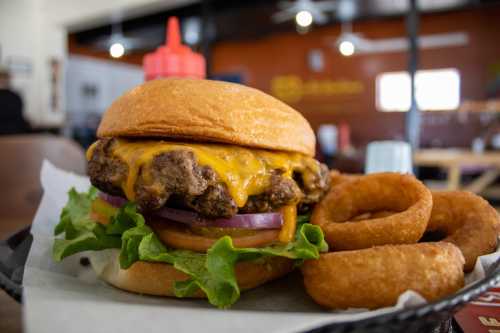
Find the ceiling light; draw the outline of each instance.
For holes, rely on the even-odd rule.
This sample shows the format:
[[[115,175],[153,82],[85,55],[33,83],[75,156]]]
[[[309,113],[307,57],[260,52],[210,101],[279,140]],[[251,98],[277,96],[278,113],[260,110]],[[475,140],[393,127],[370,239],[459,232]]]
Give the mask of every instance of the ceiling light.
[[[298,26],[303,27],[307,27],[311,25],[313,21],[313,17],[311,13],[309,11],[303,10],[301,11],[300,11],[296,14],[295,19]]]
[[[110,56],[114,58],[119,58],[123,56],[125,52],[125,50],[124,46],[120,43],[116,42],[118,43],[114,43],[110,46],[109,51]]]
[[[353,43],[351,41],[345,40],[339,43],[339,52],[344,56],[349,56],[353,55],[355,51],[355,47]]]

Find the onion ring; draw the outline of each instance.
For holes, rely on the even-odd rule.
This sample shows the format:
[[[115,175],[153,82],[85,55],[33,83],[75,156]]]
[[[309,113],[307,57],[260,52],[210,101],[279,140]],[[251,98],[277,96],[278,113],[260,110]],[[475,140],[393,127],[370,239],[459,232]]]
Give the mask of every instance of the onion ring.
[[[432,196],[430,191],[419,181],[414,176],[395,173],[380,173],[357,177],[353,180],[341,184],[332,188],[325,198],[314,208],[310,223],[318,225],[322,228],[331,250],[352,250],[366,248],[378,245],[416,243],[422,236],[427,226],[432,207]],[[385,217],[358,221],[352,221],[353,217],[369,212],[377,211],[394,211],[398,213]]]
[[[443,242],[403,245],[391,245],[379,246],[368,249],[321,254],[319,260],[307,260],[301,268],[304,278],[304,282],[307,292],[318,304],[332,309],[363,308],[373,309],[393,305],[397,302],[399,295],[408,290],[412,290],[417,292],[429,301],[437,300],[458,290],[464,285],[464,276],[463,269],[464,259],[459,249],[452,244]]]
[[[497,211],[484,199],[472,193],[463,191],[448,191],[444,192],[433,192],[433,207],[430,219],[427,227],[427,231],[444,234],[445,238],[442,240],[454,244],[461,250],[465,258],[465,265],[464,270],[467,272],[471,271],[474,267],[477,257],[483,255],[493,252],[496,248],[500,222]]]
[[[361,174],[352,174],[342,173],[336,170],[332,170],[331,172],[330,170],[330,187],[333,187],[342,184],[342,183],[354,180],[362,176]]]
[[[380,211],[363,213],[363,214],[356,216],[351,219],[351,221],[359,221],[372,219],[388,217],[399,212],[382,210]]]

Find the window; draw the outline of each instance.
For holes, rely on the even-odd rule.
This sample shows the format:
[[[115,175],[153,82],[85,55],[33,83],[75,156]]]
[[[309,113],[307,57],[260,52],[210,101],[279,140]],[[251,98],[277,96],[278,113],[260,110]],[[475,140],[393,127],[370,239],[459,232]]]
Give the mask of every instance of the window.
[[[435,70],[423,70],[417,71],[415,80],[416,88],[416,98],[419,108],[424,111],[449,110],[453,110],[458,108],[460,100],[460,78],[458,70],[454,69],[437,69]],[[378,110],[387,112],[398,111],[407,111],[410,107],[410,78],[408,72],[389,72],[378,75],[376,81],[376,105]]]

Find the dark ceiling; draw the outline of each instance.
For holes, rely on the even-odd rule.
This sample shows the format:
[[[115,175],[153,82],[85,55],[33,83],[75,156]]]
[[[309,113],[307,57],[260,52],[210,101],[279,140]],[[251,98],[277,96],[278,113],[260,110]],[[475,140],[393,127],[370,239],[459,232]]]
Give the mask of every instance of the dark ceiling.
[[[189,17],[206,17],[211,32],[210,41],[255,39],[271,33],[296,30],[293,20],[278,24],[272,21],[271,16],[278,11],[278,0],[256,0],[250,1],[222,0],[204,0],[204,1],[183,7],[137,18],[129,19],[121,22],[124,35],[142,41],[136,49],[140,51],[145,51],[155,48],[165,41],[165,24],[168,16],[177,16],[182,20]],[[357,10],[354,20],[360,20],[378,18],[385,19],[405,15],[405,0],[352,0],[356,5]],[[422,12],[433,12],[455,10],[466,8],[482,7],[500,3],[498,0],[420,0]],[[80,45],[102,49],[108,41],[112,31],[111,24],[71,33],[72,39]],[[339,22],[339,18],[332,14],[327,24],[334,24]]]

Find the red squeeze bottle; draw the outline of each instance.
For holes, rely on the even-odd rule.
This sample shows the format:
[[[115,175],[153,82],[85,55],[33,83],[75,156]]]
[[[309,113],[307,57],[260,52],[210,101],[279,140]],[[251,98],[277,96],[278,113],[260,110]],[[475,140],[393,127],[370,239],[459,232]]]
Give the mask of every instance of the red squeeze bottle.
[[[204,57],[200,54],[192,51],[189,47],[182,44],[180,35],[179,22],[177,17],[169,17],[166,35],[166,44],[157,48],[154,52],[145,55],[143,59],[143,68],[146,81],[159,78],[172,77],[189,77],[202,79],[206,77],[205,67],[206,68]]]
[[[350,128],[348,124],[346,123],[341,123],[339,126],[339,139],[338,137],[340,151],[344,151],[348,149],[351,145],[350,138]]]

